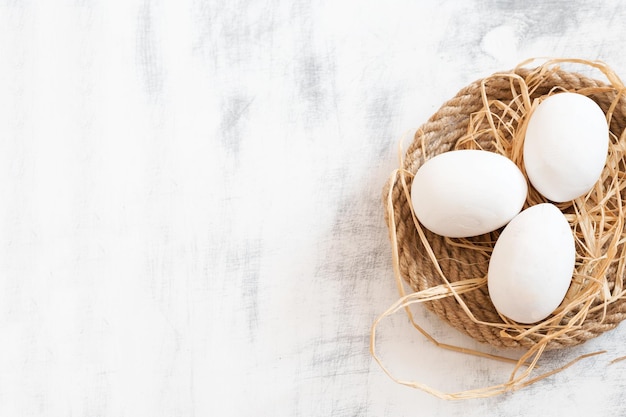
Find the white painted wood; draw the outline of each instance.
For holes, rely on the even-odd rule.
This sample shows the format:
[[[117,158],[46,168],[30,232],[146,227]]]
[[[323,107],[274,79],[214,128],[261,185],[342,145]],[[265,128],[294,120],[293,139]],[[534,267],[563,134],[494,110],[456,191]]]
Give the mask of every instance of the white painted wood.
[[[626,76],[624,46],[626,10],[619,1],[593,2],[434,1],[366,2],[309,1],[9,1],[0,1],[0,410],[0,416],[395,416],[624,415],[626,408],[621,398],[626,382],[624,363],[608,364],[625,354],[623,326],[576,349],[545,355],[545,367],[562,364],[582,353],[608,350],[558,375],[514,394],[453,404],[392,383],[368,355],[368,340],[371,321],[396,299],[386,227],[382,217],[381,189],[396,162],[397,142],[404,132],[415,128],[465,84],[534,56],[571,56],[603,60]],[[381,350],[398,376],[426,382],[445,391],[496,384],[509,377],[510,367],[435,349],[410,329],[401,315],[386,322],[380,331]],[[475,347],[474,343],[420,309],[418,319],[440,339]]]

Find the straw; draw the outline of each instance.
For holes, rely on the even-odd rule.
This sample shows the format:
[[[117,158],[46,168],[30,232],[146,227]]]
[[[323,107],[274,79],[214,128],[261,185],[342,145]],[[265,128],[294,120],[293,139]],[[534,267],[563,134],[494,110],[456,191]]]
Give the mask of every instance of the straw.
[[[574,359],[565,366],[533,375],[543,351],[577,345],[616,327],[626,316],[624,276],[626,265],[626,231],[624,223],[624,205],[626,194],[626,90],[618,76],[605,63],[578,59],[551,59],[533,68],[525,68],[537,60],[525,61],[511,71],[498,73],[472,83],[443,105],[416,133],[405,154],[400,153],[400,166],[392,173],[384,191],[385,215],[389,227],[394,273],[400,299],[376,319],[371,330],[371,354],[387,374],[398,383],[416,388],[445,399],[460,399],[492,396],[521,388],[561,371],[582,359],[602,352],[589,353]],[[541,322],[528,325],[518,323],[499,315],[488,296],[486,275],[490,254],[501,230],[473,238],[454,239],[437,236],[421,226],[413,211],[410,195],[410,186],[414,174],[425,161],[440,153],[456,149],[481,149],[507,155],[525,174],[522,153],[525,130],[529,117],[540,102],[550,95],[566,91],[582,94],[594,100],[605,112],[610,132],[608,158],[600,179],[589,193],[573,201],[556,205],[564,212],[575,236],[577,258],[571,286],[563,302],[553,314]],[[510,377],[498,385],[449,394],[417,382],[396,379],[385,366],[376,351],[376,330],[381,321],[403,309],[413,326],[430,341],[441,348],[506,361],[511,359],[466,348],[440,343],[418,325],[410,309],[412,304],[423,304],[443,320],[478,341],[500,348],[522,347],[527,350],[515,363]],[[597,71],[607,82],[562,69],[562,64]],[[548,201],[528,183],[529,191],[525,207]],[[408,284],[413,291],[407,295],[404,284]]]

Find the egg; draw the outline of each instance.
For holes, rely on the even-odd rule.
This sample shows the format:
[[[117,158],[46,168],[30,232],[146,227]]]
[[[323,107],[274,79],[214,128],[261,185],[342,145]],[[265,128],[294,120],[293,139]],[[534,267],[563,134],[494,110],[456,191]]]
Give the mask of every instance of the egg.
[[[484,234],[500,228],[511,220],[522,208],[527,195],[527,185],[523,174],[513,162],[504,156],[491,152],[479,150],[457,150],[440,154],[425,162],[418,170],[414,176],[411,188],[411,199],[415,215],[424,227],[437,234],[449,237],[466,237]]]
[[[563,202],[572,200],[586,194],[598,180],[606,162],[609,140],[609,132],[605,114],[593,100],[583,95],[575,93],[560,93],[544,99],[530,115],[525,135],[523,151],[524,164],[527,175],[532,185],[546,198],[555,202]]]
[[[504,229],[496,241],[488,266],[488,289],[490,297],[497,311],[508,318],[520,323],[532,323],[542,320],[551,314],[562,302],[570,285],[575,263],[576,254],[573,233],[567,220],[561,211],[551,203],[542,203],[528,208],[515,217]]]

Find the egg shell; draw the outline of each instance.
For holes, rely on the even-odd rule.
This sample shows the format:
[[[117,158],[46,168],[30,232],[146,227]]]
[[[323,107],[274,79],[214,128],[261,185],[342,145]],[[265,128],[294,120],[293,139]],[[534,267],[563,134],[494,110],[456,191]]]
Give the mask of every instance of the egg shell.
[[[563,202],[572,200],[586,194],[598,180],[606,162],[609,140],[609,132],[605,114],[593,100],[583,95],[575,93],[560,93],[544,99],[530,115],[526,131],[523,151],[525,170],[532,185],[546,198],[555,202]]]
[[[490,297],[498,312],[512,320],[522,323],[534,323],[547,317],[558,307],[564,298],[571,282],[576,256],[574,238],[570,225],[561,211],[554,204],[544,203],[528,208],[515,217],[504,229],[496,241],[490,260],[488,270],[488,288]]]
[[[419,169],[413,179],[411,191],[412,204],[417,218],[426,228],[439,235],[450,237],[466,237],[484,234],[500,228],[511,220],[522,208],[527,195],[527,185],[523,174],[513,162],[504,156],[491,152],[479,150],[457,150],[440,154],[425,162]]]

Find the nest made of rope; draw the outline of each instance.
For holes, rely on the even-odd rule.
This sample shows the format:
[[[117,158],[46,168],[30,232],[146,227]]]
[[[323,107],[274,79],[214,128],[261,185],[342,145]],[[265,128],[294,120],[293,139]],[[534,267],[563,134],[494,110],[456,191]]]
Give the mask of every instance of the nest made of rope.
[[[466,393],[470,397],[492,395],[522,386],[543,351],[577,345],[616,327],[626,316],[625,281],[626,255],[626,230],[624,224],[626,197],[626,90],[619,78],[605,63],[573,59],[549,60],[536,68],[525,68],[526,62],[511,71],[498,73],[470,84],[442,106],[416,133],[397,170],[393,172],[384,191],[385,217],[389,226],[394,268],[401,299],[377,320],[372,329],[372,352],[376,358],[374,346],[376,325],[383,318],[405,308],[415,326],[424,333],[414,321],[408,305],[422,302],[439,317],[476,340],[497,347],[523,347],[528,351],[519,361],[510,380],[501,386]],[[606,114],[610,135],[607,163],[597,184],[586,196],[557,205],[565,214],[575,235],[577,258],[571,286],[561,306],[543,322],[523,326],[498,314],[489,297],[486,276],[491,251],[501,230],[473,238],[453,239],[436,235],[420,225],[411,208],[410,187],[413,176],[424,162],[437,154],[458,149],[482,149],[506,155],[525,173],[522,158],[523,140],[528,117],[543,98],[564,91],[582,94],[594,100]],[[601,71],[609,82],[603,82],[578,73],[565,71],[558,65],[564,62],[584,65]],[[524,208],[547,201],[528,182],[529,191]],[[409,284],[415,293],[405,294],[402,281]],[[529,359],[531,365],[520,375],[515,374]],[[448,397],[434,390],[425,389],[435,395]]]

